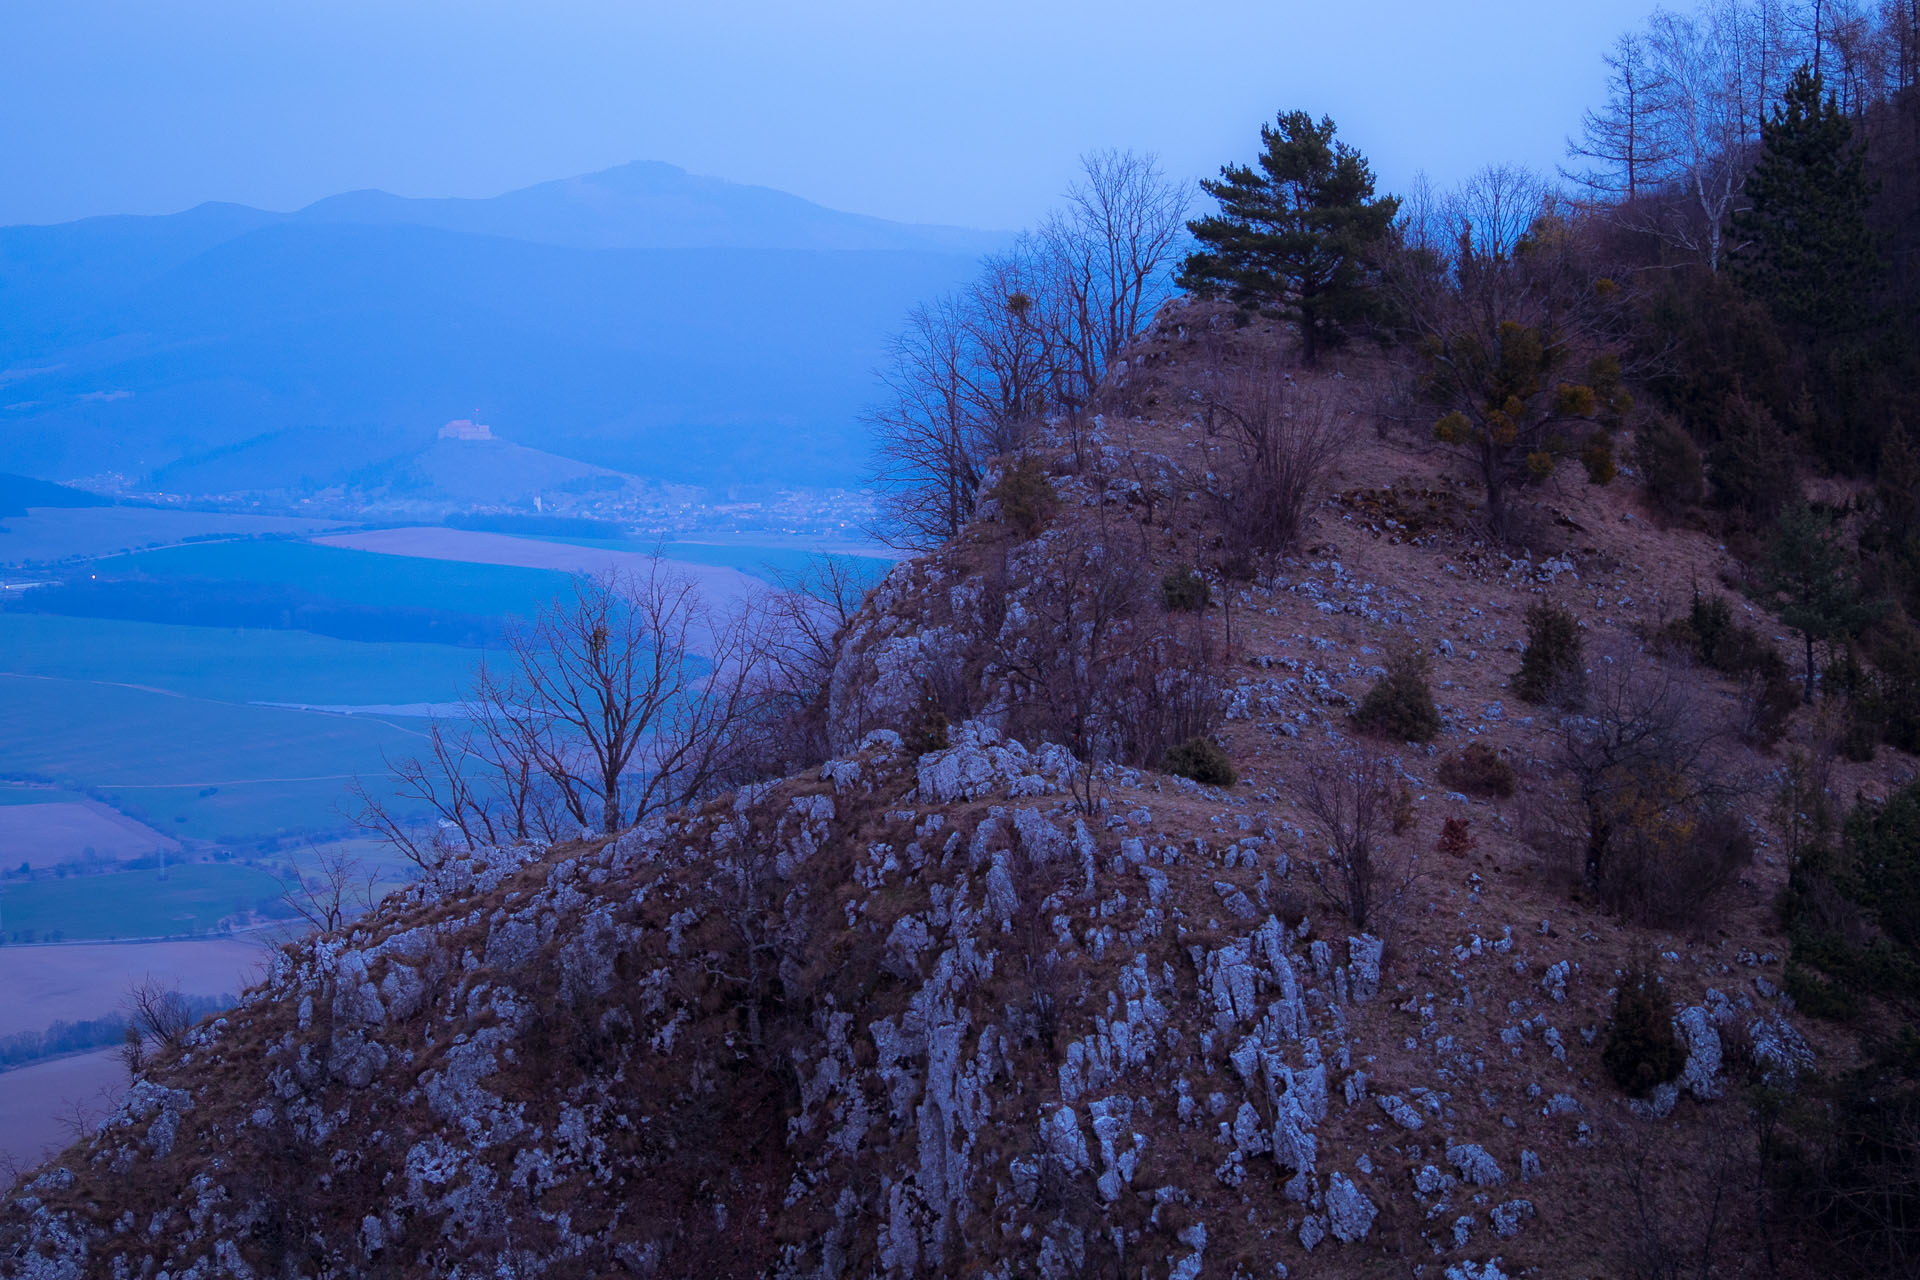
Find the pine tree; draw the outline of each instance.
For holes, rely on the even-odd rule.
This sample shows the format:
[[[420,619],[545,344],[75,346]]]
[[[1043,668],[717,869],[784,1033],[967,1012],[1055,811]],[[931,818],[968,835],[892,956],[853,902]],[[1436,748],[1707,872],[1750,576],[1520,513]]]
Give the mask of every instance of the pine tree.
[[[1375,253],[1387,237],[1400,203],[1393,197],[1374,195],[1374,177],[1362,154],[1335,138],[1335,124],[1325,116],[1316,124],[1306,112],[1281,113],[1274,126],[1262,126],[1263,150],[1256,169],[1243,165],[1223,166],[1220,179],[1203,181],[1202,187],[1219,202],[1220,212],[1188,224],[1200,247],[1185,260],[1178,277],[1180,286],[1204,297],[1223,296],[1247,309],[1296,321],[1300,329],[1303,361],[1312,365],[1323,350],[1339,345],[1352,327],[1383,312],[1374,266]]]
[[[1871,295],[1882,273],[1882,264],[1866,214],[1874,191],[1865,171],[1864,145],[1855,145],[1851,126],[1832,97],[1824,96],[1820,78],[1803,66],[1795,73],[1771,119],[1762,124],[1762,153],[1745,185],[1751,207],[1734,215],[1734,229],[1743,242],[1736,252],[1736,270],[1747,287],[1767,302],[1782,323],[1803,327],[1816,337],[1857,333],[1869,321]]]
[[[1802,635],[1805,658],[1804,701],[1811,703],[1815,677],[1814,642],[1851,638],[1886,612],[1883,604],[1867,599],[1857,578],[1852,558],[1840,543],[1830,517],[1802,502],[1782,512],[1759,572],[1762,589],[1776,607],[1782,622]]]

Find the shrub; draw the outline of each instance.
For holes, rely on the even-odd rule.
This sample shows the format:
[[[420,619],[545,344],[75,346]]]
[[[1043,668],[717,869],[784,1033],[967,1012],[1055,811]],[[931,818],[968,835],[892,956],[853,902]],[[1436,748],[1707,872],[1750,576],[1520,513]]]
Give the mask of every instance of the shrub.
[[[1618,474],[1617,459],[1611,438],[1603,431],[1592,436],[1581,449],[1579,457],[1590,483],[1600,486],[1608,485]]]
[[[1438,769],[1440,780],[1453,790],[1479,796],[1512,797],[1516,787],[1516,775],[1513,767],[1495,751],[1482,743],[1474,742],[1442,759]]]
[[[1700,504],[1705,497],[1705,474],[1701,452],[1687,433],[1670,418],[1660,415],[1650,419],[1637,430],[1634,444],[1633,461],[1650,504],[1665,515],[1672,516]]]
[[[1258,559],[1287,550],[1298,541],[1308,510],[1329,467],[1348,446],[1349,417],[1327,392],[1298,386],[1271,364],[1259,363],[1231,374],[1207,404],[1208,437],[1223,436],[1223,447],[1211,454],[1208,467],[1213,480],[1207,491],[1216,506],[1225,561],[1236,576],[1251,576]]]
[[[1655,637],[1663,647],[1679,652],[1740,682],[1743,714],[1739,735],[1752,745],[1769,746],[1778,740],[1801,697],[1794,685],[1785,660],[1759,631],[1735,619],[1730,602],[1722,596],[1703,596],[1696,591],[1687,617],[1668,623]]]
[[[1610,908],[1638,921],[1661,924],[1691,924],[1749,860],[1754,847],[1734,809],[1741,790],[1718,745],[1727,731],[1691,671],[1639,650],[1620,650],[1597,666],[1584,715],[1562,721],[1558,776],[1569,844],[1579,852],[1585,884]]]
[[[1355,929],[1373,928],[1380,914],[1390,914],[1412,882],[1417,865],[1404,849],[1386,839],[1387,832],[1403,833],[1411,817],[1410,799],[1393,766],[1368,751],[1348,753],[1334,764],[1315,769],[1306,782],[1300,802],[1326,845],[1330,861],[1310,863],[1310,871],[1324,899],[1345,913]]]
[[[1440,730],[1441,719],[1433,700],[1429,683],[1429,662],[1423,651],[1413,645],[1400,644],[1389,650],[1383,676],[1366,693],[1353,717],[1357,725],[1366,732],[1385,738],[1424,743],[1432,740]]]
[[[1232,786],[1238,778],[1226,753],[1210,739],[1203,736],[1195,736],[1167,751],[1162,767],[1166,773],[1189,778],[1206,785],[1222,787]]]
[[[1699,923],[1709,906],[1752,861],[1755,845],[1737,813],[1692,797],[1673,804],[1674,793],[1687,784],[1657,776],[1616,793],[1615,832],[1611,853],[1593,886],[1603,904],[1627,919],[1652,926],[1681,927]]]
[[[1643,960],[1632,961],[1617,990],[1614,1006],[1606,1027],[1606,1040],[1602,1054],[1603,1063],[1614,1082],[1631,1097],[1646,1097],[1656,1086],[1676,1079],[1684,1065],[1684,1054],[1676,1040],[1667,1001]]]
[[[911,753],[917,756],[947,749],[950,745],[950,721],[930,678],[921,681],[920,716],[905,745]]]
[[[1436,851],[1458,858],[1464,858],[1477,847],[1477,840],[1472,836],[1470,820],[1464,817],[1450,817],[1444,820],[1441,833],[1436,843]]]
[[[1578,621],[1567,609],[1543,599],[1530,605],[1526,614],[1527,640],[1520,667],[1512,682],[1512,688],[1519,697],[1534,704],[1570,706],[1578,704],[1584,679],[1584,654]]]
[[[1054,492],[1045,470],[1038,458],[1032,455],[1023,455],[1007,468],[987,496],[997,502],[1001,521],[1027,538],[1032,538],[1044,529],[1053,512]]]
[[[1187,568],[1168,574],[1161,581],[1161,592],[1164,605],[1169,612],[1200,612],[1210,604],[1210,586],[1205,576],[1195,569]]]

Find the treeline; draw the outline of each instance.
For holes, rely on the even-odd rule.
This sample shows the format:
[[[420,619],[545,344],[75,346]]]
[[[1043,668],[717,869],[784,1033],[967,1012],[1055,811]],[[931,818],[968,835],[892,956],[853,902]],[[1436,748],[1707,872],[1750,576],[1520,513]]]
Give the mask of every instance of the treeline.
[[[498,648],[504,644],[505,622],[499,618],[422,608],[393,608],[358,605],[311,595],[291,586],[206,579],[136,577],[108,579],[84,577],[35,588],[8,603],[14,611],[195,626],[305,631],[338,639],[378,643],[429,643],[479,648]]]
[[[43,1030],[17,1032],[0,1037],[0,1072],[47,1059],[121,1045],[126,1042],[129,1020],[124,1014],[116,1013],[99,1018],[76,1021],[58,1020]],[[180,1015],[189,1026],[203,1017],[229,1009],[236,1002],[232,994],[192,996],[170,994],[169,999],[177,1002]]]

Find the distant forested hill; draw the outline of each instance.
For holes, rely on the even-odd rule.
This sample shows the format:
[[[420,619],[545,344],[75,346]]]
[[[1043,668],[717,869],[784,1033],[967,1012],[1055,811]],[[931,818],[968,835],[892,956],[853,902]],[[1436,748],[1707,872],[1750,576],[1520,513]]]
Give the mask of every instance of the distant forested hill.
[[[965,277],[996,236],[947,228],[920,228],[831,211],[781,193],[692,177],[665,165],[636,165],[482,201],[413,201],[374,192],[337,197],[290,216],[216,204],[165,217],[93,219],[59,226],[0,228],[0,468],[58,480],[115,471],[175,490],[326,485],[419,450],[447,418],[475,416],[515,443],[654,479],[706,483],[851,483],[865,450],[856,420],[886,335],[913,303]]]

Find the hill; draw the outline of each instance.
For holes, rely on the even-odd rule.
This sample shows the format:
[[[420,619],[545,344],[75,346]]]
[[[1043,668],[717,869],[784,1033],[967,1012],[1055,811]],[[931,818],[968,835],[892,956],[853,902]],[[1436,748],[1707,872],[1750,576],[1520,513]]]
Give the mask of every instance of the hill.
[[[864,463],[854,423],[888,332],[908,307],[965,276],[994,235],[905,226],[824,209],[789,196],[640,164],[482,201],[416,201],[362,192],[285,215],[216,204],[165,217],[92,219],[60,226],[0,228],[0,368],[7,369],[0,467],[57,479],[119,474],[135,487],[191,486],[204,478],[244,490],[323,488],[405,451],[450,417],[476,413],[525,446],[661,481],[850,484]]]
[[[1733,855],[1707,865],[1704,827],[1668,850],[1641,903],[1580,886],[1565,753],[1582,726],[1514,690],[1533,605],[1576,613],[1595,690],[1685,699],[1662,733],[1738,718],[1753,690],[1641,644],[1731,562],[1706,535],[1657,525],[1637,494],[1567,476],[1534,493],[1528,547],[1495,542],[1444,459],[1373,411],[1392,363],[1360,354],[1296,375],[1292,394],[1338,397],[1343,447],[1311,497],[1298,554],[1200,595],[1184,584],[1220,543],[1219,438],[1183,412],[1192,388],[1270,357],[1283,335],[1177,303],[1108,379],[1091,434],[1042,437],[1024,482],[1001,485],[958,539],[897,569],[869,597],[837,648],[826,723],[835,759],[609,839],[461,855],[353,926],[288,949],[238,1008],[166,1049],[103,1126],[27,1182],[0,1218],[0,1274],[233,1273],[787,1276],[1148,1274],[1505,1277],[1633,1274],[1634,1258],[1718,1251],[1730,1268],[1821,1276],[1822,1261],[1769,1234],[1743,1090],[1790,1096],[1845,1048],[1783,995],[1785,832],[1747,795]],[[1644,966],[1672,1056],[1631,1099],[1615,1082],[1616,994]],[[1424,665],[1437,706],[1431,745],[1363,734],[1351,712]],[[1885,794],[1912,762],[1886,751],[1872,764],[1830,760],[1832,794]],[[1726,735],[1710,754],[1728,780],[1769,770],[1767,749]],[[1108,736],[1091,771],[1057,743]],[[1810,750],[1817,729],[1802,715],[1786,741]]]

